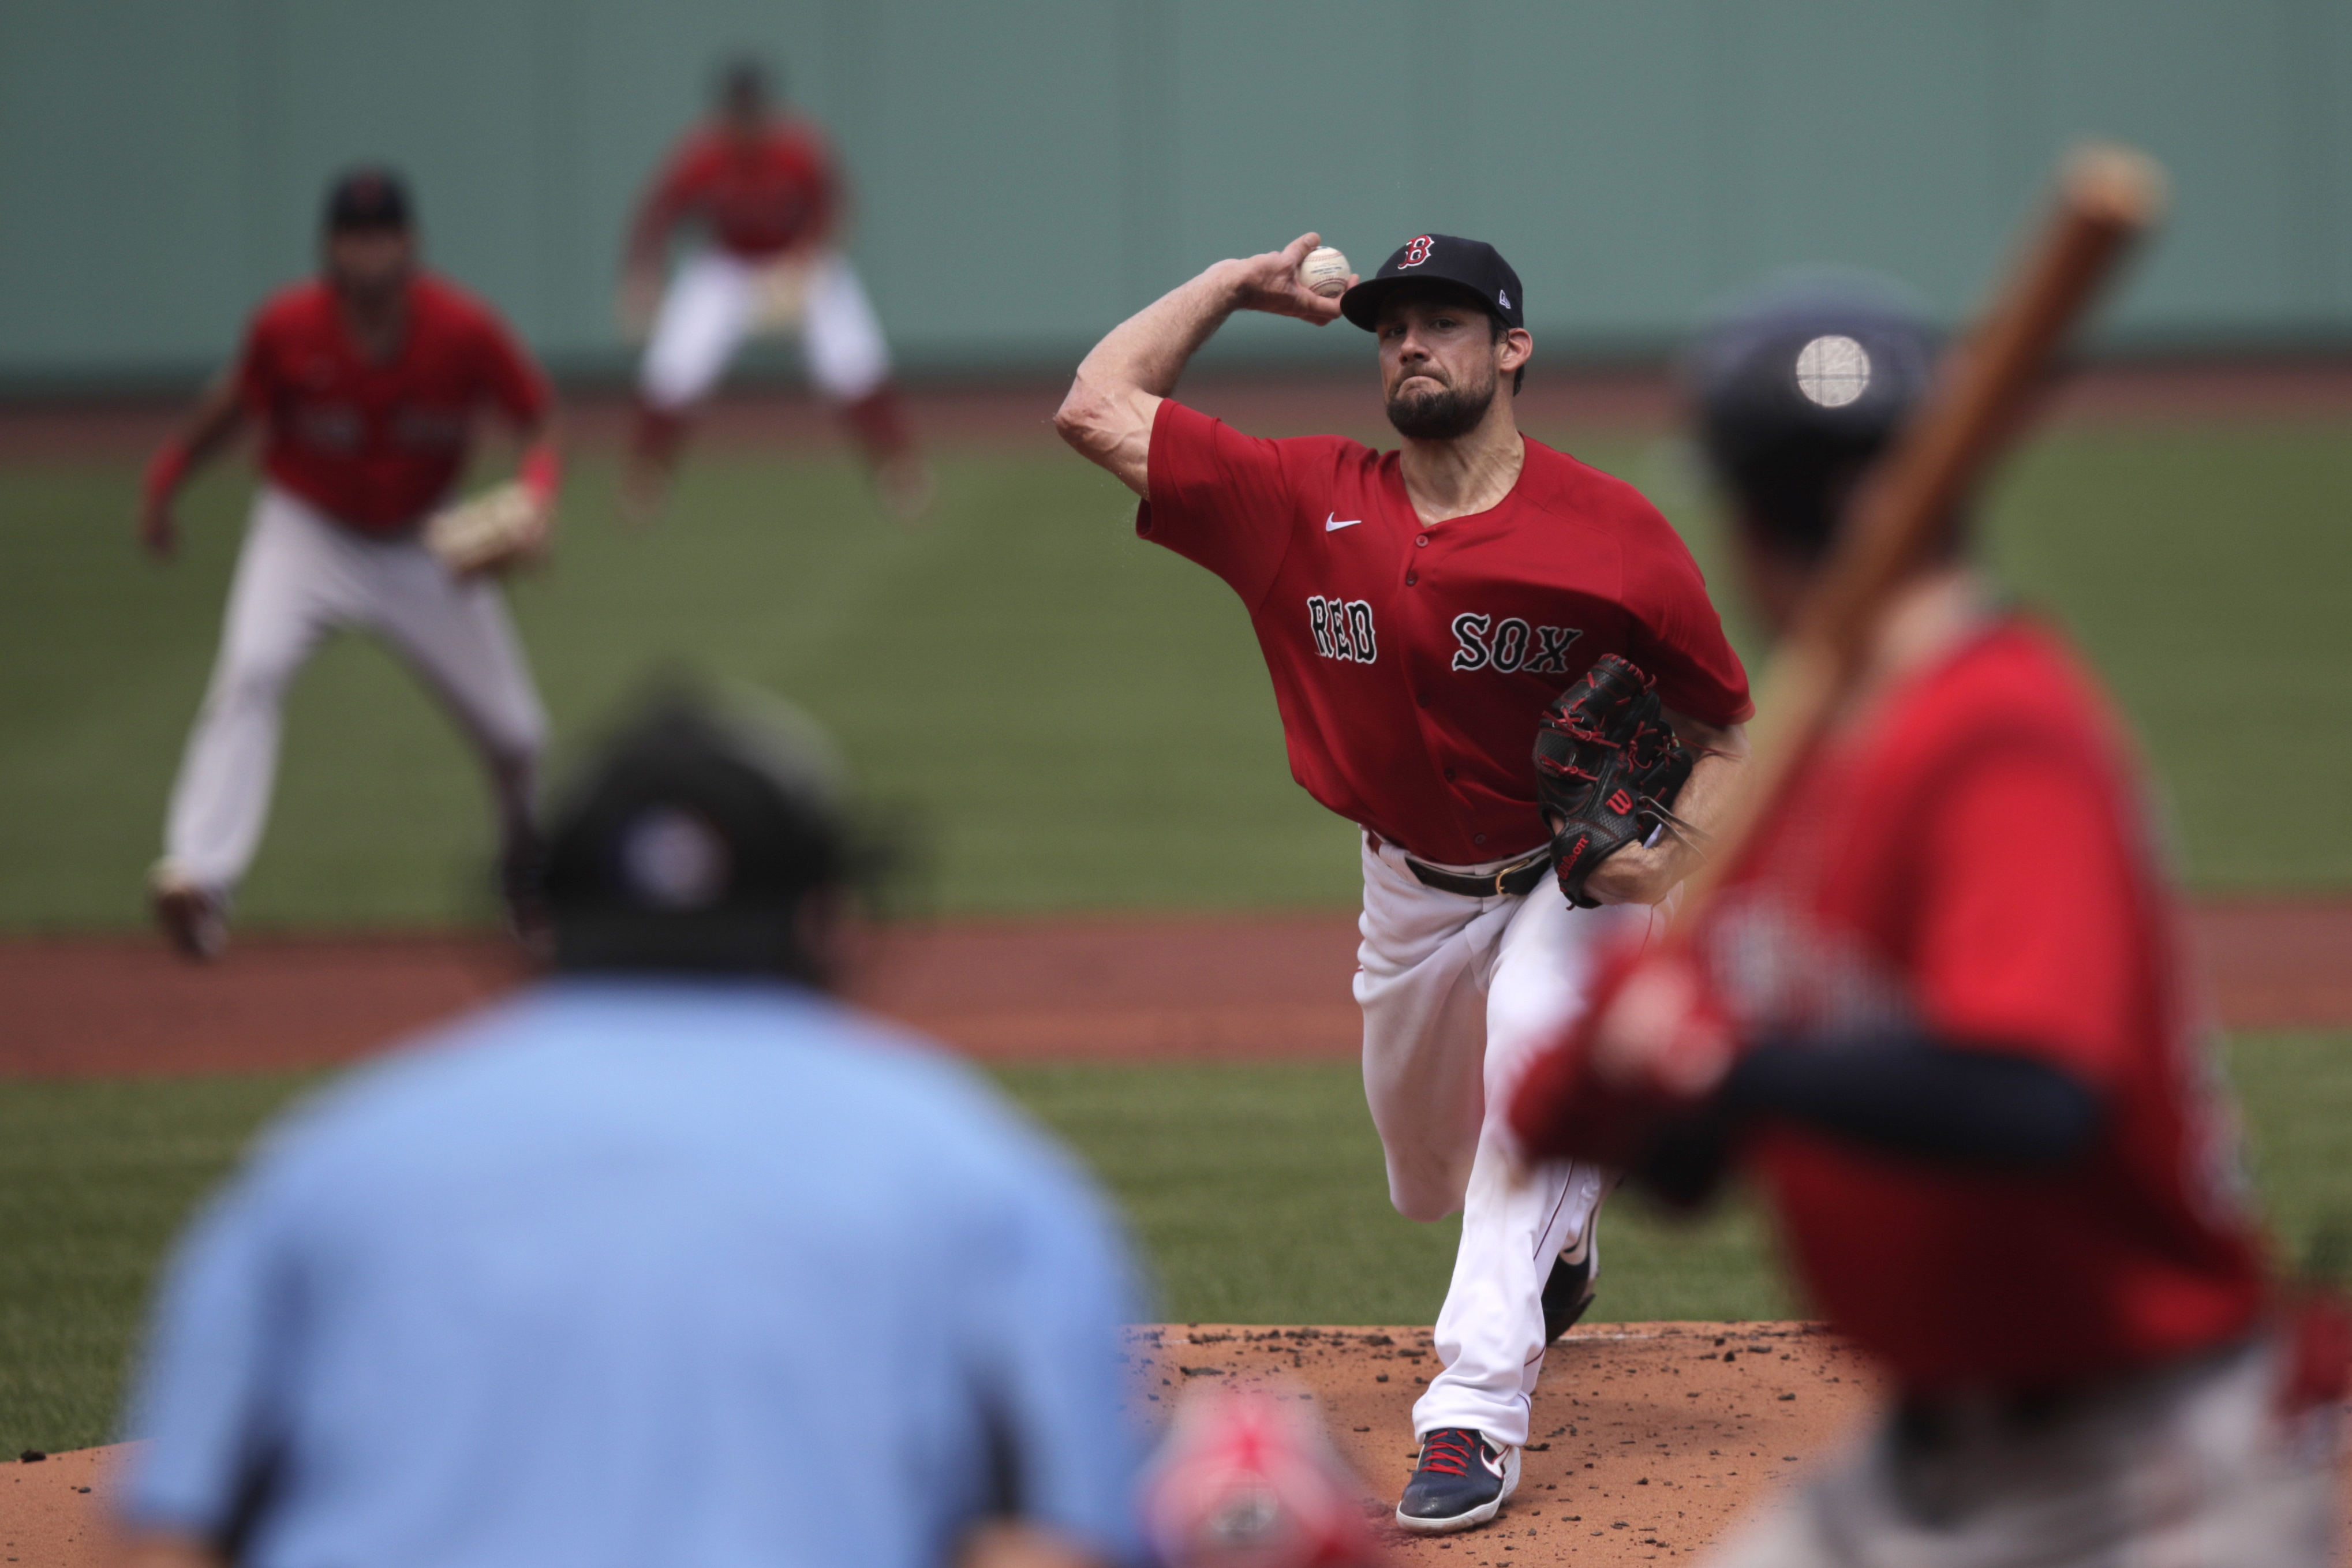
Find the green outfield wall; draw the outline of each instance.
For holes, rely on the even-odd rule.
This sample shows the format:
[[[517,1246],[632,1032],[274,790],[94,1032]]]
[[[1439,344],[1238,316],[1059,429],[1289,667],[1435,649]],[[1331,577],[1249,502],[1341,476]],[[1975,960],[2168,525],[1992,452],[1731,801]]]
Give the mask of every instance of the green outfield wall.
[[[715,57],[751,46],[785,66],[793,96],[833,129],[858,192],[855,250],[902,358],[933,371],[1034,369],[1064,362],[1112,319],[1207,261],[1317,227],[1364,264],[1423,228],[1496,240],[1524,273],[1540,354],[1655,353],[1725,289],[1787,264],[1842,261],[1902,275],[1948,313],[1962,308],[2003,249],[2058,150],[2090,132],[2127,137],[2159,154],[2177,179],[2178,221],[2112,320],[2115,343],[2234,347],[2352,341],[2352,5],[2335,0],[0,0],[0,389],[169,385],[221,357],[256,298],[307,266],[319,188],[339,164],[383,156],[412,172],[437,262],[503,307],[559,370],[609,374],[624,362],[611,300],[625,214],[662,149],[696,112]],[[1361,351],[1345,334],[1255,321],[1220,341],[1221,353],[1277,359]]]

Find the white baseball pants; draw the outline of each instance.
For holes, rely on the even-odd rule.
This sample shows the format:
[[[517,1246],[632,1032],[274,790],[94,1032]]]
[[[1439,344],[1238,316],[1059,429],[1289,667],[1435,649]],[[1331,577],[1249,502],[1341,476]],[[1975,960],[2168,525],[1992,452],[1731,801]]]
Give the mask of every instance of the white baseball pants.
[[[759,265],[717,249],[706,249],[688,258],[672,277],[657,312],[641,369],[640,391],[648,405],[666,413],[677,413],[700,401],[714,389],[741,342],[756,329]],[[801,329],[810,378],[821,392],[835,402],[855,402],[879,388],[891,371],[887,344],[866,294],[845,257],[829,251],[811,262]]]
[[[237,885],[256,852],[267,817],[279,747],[283,695],[289,682],[329,632],[346,627],[373,632],[411,667],[448,709],[485,761],[509,845],[529,831],[536,768],[547,731],[545,716],[498,586],[487,578],[455,580],[415,532],[389,538],[366,536],[339,525],[307,502],[267,486],[257,497],[234,577],[217,660],[171,798],[166,830],[166,859],[180,874],[225,896]]]
[[[1355,994],[1364,1015],[1363,1071],[1368,1103],[1383,1144],[1392,1203],[1407,1218],[1432,1221],[1460,1208],[1464,1225],[1452,1281],[1434,1331],[1434,1349],[1442,1368],[1413,1409],[1416,1435],[1449,1426],[1477,1428],[1499,1444],[1524,1445],[1544,1349],[1540,1293],[1555,1259],[1586,1234],[1612,1178],[1596,1166],[1564,1162],[1517,1168],[1502,1142],[1509,1093],[1535,1052],[1554,1040],[1582,1003],[1600,943],[1614,931],[1646,932],[1654,914],[1644,906],[1576,911],[1548,880],[1528,895],[1473,898],[1427,888],[1412,875],[1402,850],[1366,839],[1362,854],[1364,897]],[[1477,875],[1508,862],[1441,869]]]
[[[2267,1337],[2202,1363],[2150,1373],[2072,1401],[2029,1422],[1986,1408],[1948,1407],[1933,1438],[1891,1419],[1827,1473],[1771,1507],[1705,1560],[1713,1568],[2321,1568],[2336,1560],[2338,1411],[2331,1405],[2284,1414],[2278,1400],[2284,1343]]]

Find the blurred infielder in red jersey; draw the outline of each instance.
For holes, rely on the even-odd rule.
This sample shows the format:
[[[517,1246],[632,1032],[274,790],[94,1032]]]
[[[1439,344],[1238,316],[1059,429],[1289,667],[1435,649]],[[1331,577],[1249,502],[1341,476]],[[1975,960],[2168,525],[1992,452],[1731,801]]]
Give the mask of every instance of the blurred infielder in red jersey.
[[[150,890],[164,929],[189,956],[213,957],[225,943],[226,908],[258,845],[274,783],[284,689],[326,633],[348,626],[380,636],[440,697],[484,759],[497,803],[511,900],[532,854],[532,798],[545,716],[492,572],[456,570],[426,544],[424,527],[463,472],[478,413],[492,404],[529,443],[520,469],[525,547],[542,542],[551,520],[559,458],[547,432],[551,397],[541,373],[488,307],[418,267],[407,192],[392,172],[367,169],[338,181],[327,200],[322,276],[273,296],[256,315],[236,364],[201,401],[188,425],[156,454],[148,473],[140,533],[152,552],[168,556],[175,544],[174,497],[184,479],[252,419],[262,425],[264,477],[237,563],[216,664],[170,801],[164,853]]]
[[[1413,1412],[1422,1460],[1396,1514],[1407,1530],[1446,1531],[1491,1521],[1516,1484],[1544,1348],[1585,1309],[1597,1264],[1592,1222],[1610,1177],[1587,1163],[1521,1169],[1499,1142],[1506,1092],[1523,1064],[1582,1004],[1595,941],[1607,931],[1642,932],[1688,862],[1679,840],[1626,846],[1600,862],[1580,887],[1601,908],[1571,908],[1559,886],[1531,753],[1541,716],[1603,654],[1629,658],[1652,678],[1675,730],[1703,754],[1677,801],[1681,820],[1704,831],[1743,744],[1748,687],[1696,567],[1674,529],[1631,486],[1520,434],[1512,412],[1519,374],[1532,353],[1519,278],[1490,245],[1444,235],[1418,235],[1339,298],[1314,294],[1297,276],[1318,236],[1305,235],[1279,252],[1218,264],[1112,331],[1083,362],[1056,421],[1067,440],[1143,497],[1137,531],[1218,573],[1247,605],[1273,680],[1295,777],[1318,801],[1362,827],[1363,915],[1355,994],[1364,1015],[1364,1079],[1396,1208],[1417,1220],[1464,1213],[1459,1253],[1434,1339],[1442,1366]],[[1238,308],[1328,322],[1342,315],[1376,336],[1382,391],[1403,449],[1384,454],[1339,437],[1253,440],[1169,397],[1190,355]]]
[[[2194,1568],[2315,1568],[2331,1559],[2336,1407],[2345,1384],[2344,1318],[2328,1306],[2283,1301],[2267,1282],[2260,1234],[2238,1176],[2172,896],[2150,844],[2135,762],[2107,699],[2053,632],[2001,603],[1976,572],[1948,558],[1901,590],[1881,622],[1859,691],[1809,753],[1688,940],[1612,966],[1585,1020],[1522,1082],[1511,1119],[1532,1152],[1611,1160],[1680,1201],[1697,1202],[1734,1157],[1759,1175],[1812,1301],[1894,1371],[1899,1403],[1865,1446],[1732,1542],[1717,1559],[1738,1568],[1972,1568],[2161,1563]],[[1934,345],[1908,306],[1857,281],[1778,288],[1707,335],[1693,360],[1705,444],[1728,491],[1748,579],[1767,621],[1785,631],[1831,547],[1856,476],[1909,413],[1926,383]]]
[[[761,331],[800,332],[810,375],[822,395],[836,405],[865,455],[885,504],[902,516],[918,515],[929,503],[932,481],[908,429],[880,324],[840,245],[847,197],[828,145],[813,121],[772,113],[768,75],[756,63],[740,60],[721,74],[715,117],[676,148],[641,206],[627,239],[623,309],[635,327],[651,326],[638,384],[640,402],[626,495],[641,517],[656,510],[677,457],[690,410],[714,389],[745,338]],[[663,287],[665,252],[674,229],[689,223],[700,225],[707,243],[688,255]]]

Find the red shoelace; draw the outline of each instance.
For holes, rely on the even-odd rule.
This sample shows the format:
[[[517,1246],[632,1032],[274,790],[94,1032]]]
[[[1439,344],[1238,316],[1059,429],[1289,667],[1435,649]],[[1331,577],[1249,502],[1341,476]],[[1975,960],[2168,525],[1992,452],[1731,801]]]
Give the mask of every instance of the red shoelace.
[[[1474,1437],[1467,1431],[1459,1429],[1439,1429],[1429,1434],[1424,1440],[1420,1467],[1423,1469],[1457,1476],[1465,1476],[1473,1457]]]

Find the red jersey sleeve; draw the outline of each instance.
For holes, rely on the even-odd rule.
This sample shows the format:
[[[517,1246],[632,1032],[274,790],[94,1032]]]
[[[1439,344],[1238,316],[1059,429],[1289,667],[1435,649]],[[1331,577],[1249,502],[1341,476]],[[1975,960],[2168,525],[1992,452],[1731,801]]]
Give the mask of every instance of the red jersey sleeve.
[[[1678,534],[1655,509],[1635,497],[1625,503],[1639,509],[1634,548],[1629,549],[1624,601],[1633,622],[1627,657],[1656,679],[1660,700],[1671,709],[1707,724],[1725,726],[1747,721],[1754,712],[1744,666],[1727,640],[1700,570]]]
[[[236,390],[249,414],[265,414],[278,389],[277,358],[273,351],[273,313],[267,308],[256,315],[248,325],[233,372]]]
[[[1249,437],[1171,399],[1162,399],[1155,416],[1148,460],[1150,498],[1138,507],[1137,534],[1204,567],[1226,581],[1253,611],[1270,591],[1292,540],[1293,482],[1284,448],[1297,444]]]
[[[2043,1055],[2094,1084],[2112,1079],[2134,1055],[2133,1021],[2145,1019],[2139,940],[2149,917],[2143,903],[2157,894],[2138,876],[2121,788],[2086,750],[2054,736],[2026,733],[1984,740],[1950,758],[1923,814],[1910,967],[1915,998],[1937,1035]]]
[[[826,138],[814,126],[804,122],[797,128],[804,150],[811,180],[811,214],[809,220],[809,241],[819,244],[829,242],[846,215],[848,193]]]
[[[671,232],[695,201],[707,161],[705,143],[699,136],[690,138],[673,151],[640,204],[630,231],[628,251],[633,263],[658,256]]]
[[[551,402],[549,387],[541,371],[499,319],[485,309],[475,316],[476,355],[484,395],[519,425],[535,424],[545,417]]]

